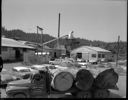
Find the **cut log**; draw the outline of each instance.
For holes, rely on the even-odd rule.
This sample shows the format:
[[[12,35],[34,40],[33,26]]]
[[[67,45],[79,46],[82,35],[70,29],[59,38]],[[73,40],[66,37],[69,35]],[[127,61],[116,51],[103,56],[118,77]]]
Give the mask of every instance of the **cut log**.
[[[115,69],[110,68],[112,69],[108,69],[98,74],[98,75],[95,80],[95,84],[94,85],[99,88],[104,89],[114,89],[118,90],[118,86],[117,88],[116,84],[118,81],[118,74],[113,70]]]
[[[63,70],[57,69],[53,71],[52,72],[53,78],[52,79],[51,86],[55,89],[59,91],[66,91],[72,87],[74,80],[73,75],[67,70]]]
[[[81,69],[77,72],[76,77],[76,84],[75,82],[76,87],[80,89],[81,90],[85,90],[83,91],[89,90],[92,86],[94,79],[94,78],[90,71],[89,71],[85,69]]]

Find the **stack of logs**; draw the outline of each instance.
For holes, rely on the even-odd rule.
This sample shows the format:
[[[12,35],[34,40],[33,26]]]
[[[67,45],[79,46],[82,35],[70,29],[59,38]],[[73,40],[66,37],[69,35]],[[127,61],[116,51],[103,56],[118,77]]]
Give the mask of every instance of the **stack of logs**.
[[[95,79],[94,77],[90,71],[86,69],[80,69],[78,70],[74,69],[70,69],[64,70],[56,69],[49,72],[52,74],[52,79],[51,84],[52,88],[53,88],[58,91],[62,92],[70,90],[73,87],[75,87],[79,90],[75,93],[75,97],[80,98],[108,98],[109,96],[109,90],[107,89],[116,89],[118,90],[117,86],[116,85],[117,81],[118,83],[118,75],[114,70],[114,69],[110,68],[112,69],[108,69],[98,74],[98,75]]]

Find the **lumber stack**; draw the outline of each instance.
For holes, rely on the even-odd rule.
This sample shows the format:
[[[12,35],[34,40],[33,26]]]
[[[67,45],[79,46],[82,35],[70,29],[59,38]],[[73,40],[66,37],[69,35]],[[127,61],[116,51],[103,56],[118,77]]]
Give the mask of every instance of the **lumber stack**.
[[[86,69],[77,69],[70,68],[66,69],[55,69],[50,71],[51,75],[52,73],[52,78],[51,85],[54,89],[62,92],[63,91],[67,91],[73,87],[75,87],[79,90],[78,91],[75,96],[79,98],[83,97],[84,98],[105,98],[109,97],[109,90],[107,89],[114,89],[118,90],[117,86],[116,85],[118,81],[118,75],[114,70],[114,69],[110,68],[112,69],[107,69],[101,72],[97,75],[98,76],[94,78],[93,74],[88,70]]]

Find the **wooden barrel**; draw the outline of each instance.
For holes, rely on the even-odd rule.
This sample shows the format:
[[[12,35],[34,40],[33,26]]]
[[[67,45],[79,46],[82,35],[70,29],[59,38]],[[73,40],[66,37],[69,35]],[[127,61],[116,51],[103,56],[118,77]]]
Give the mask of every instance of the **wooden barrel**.
[[[52,79],[51,86],[55,89],[59,91],[66,91],[72,87],[74,80],[73,75],[67,70],[63,70],[57,69],[53,71],[52,72],[53,78]]]
[[[85,69],[81,69],[77,72],[76,77],[76,82],[75,83],[76,87],[80,89],[81,90],[85,90],[83,91],[89,90],[92,86],[94,79],[94,78],[90,71],[89,71]]]

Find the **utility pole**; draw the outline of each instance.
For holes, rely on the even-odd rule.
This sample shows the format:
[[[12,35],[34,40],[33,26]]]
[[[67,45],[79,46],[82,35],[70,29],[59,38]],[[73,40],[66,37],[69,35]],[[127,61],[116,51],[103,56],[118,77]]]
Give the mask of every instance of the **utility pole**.
[[[1,54],[1,50],[2,44],[1,46],[2,41],[1,43],[2,39],[2,32],[0,32],[0,56]]]
[[[37,27],[37,35],[38,33],[38,25]]]
[[[43,28],[41,31],[41,43],[43,46]]]
[[[37,27],[37,35],[38,33],[38,28],[41,32],[41,37],[40,41],[42,45],[42,53],[43,51],[43,35],[42,37],[43,33],[43,28],[42,28],[38,26]]]
[[[117,55],[116,64],[116,68],[118,66],[118,62],[119,50],[119,46],[120,36],[118,36],[118,40],[117,47]]]

